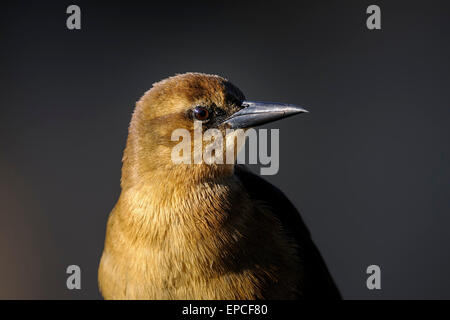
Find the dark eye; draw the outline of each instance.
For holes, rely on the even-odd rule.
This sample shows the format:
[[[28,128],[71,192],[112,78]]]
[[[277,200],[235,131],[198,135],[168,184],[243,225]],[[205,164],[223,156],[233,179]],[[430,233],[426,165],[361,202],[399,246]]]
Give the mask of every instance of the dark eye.
[[[210,114],[207,108],[200,106],[196,106],[193,111],[194,115],[197,120],[203,121],[208,119]]]

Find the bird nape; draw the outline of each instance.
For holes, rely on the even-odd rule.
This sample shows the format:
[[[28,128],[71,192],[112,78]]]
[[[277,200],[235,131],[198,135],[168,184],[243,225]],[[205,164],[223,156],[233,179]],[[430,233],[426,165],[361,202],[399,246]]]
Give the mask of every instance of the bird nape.
[[[98,272],[99,286],[104,299],[340,299],[340,294],[323,260],[297,210],[283,193],[260,177],[234,163],[173,162],[172,151],[177,142],[172,140],[172,133],[179,128],[193,134],[195,123],[201,122],[203,130],[214,129],[229,135],[230,129],[246,129],[306,111],[302,108],[292,105],[246,101],[244,95],[238,88],[222,77],[198,73],[186,73],[157,82],[136,104],[130,125],[123,161],[120,196],[108,219],[105,245]],[[194,141],[188,147],[196,148]]]

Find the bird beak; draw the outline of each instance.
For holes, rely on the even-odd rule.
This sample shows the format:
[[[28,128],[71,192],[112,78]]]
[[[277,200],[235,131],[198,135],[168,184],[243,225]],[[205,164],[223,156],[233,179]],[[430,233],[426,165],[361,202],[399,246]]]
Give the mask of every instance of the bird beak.
[[[253,127],[271,122],[300,113],[307,113],[308,111],[301,107],[295,105],[267,102],[244,101],[242,105],[244,108],[233,114],[222,122],[228,124],[232,129]]]

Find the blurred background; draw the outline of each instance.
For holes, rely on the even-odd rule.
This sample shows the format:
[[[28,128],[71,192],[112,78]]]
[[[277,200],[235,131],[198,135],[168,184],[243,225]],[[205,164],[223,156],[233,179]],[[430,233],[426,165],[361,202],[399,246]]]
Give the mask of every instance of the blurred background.
[[[272,124],[267,128],[280,128],[280,170],[277,175],[264,177],[285,192],[301,212],[345,299],[450,299],[450,89],[450,5],[443,1],[227,1],[172,2],[122,1],[2,1],[0,19],[0,299],[98,299],[97,269],[103,246],[107,217],[120,193],[121,158],[135,101],[155,82],[177,73],[194,71],[218,74],[228,78],[243,91],[248,99],[296,103],[307,107],[312,113]],[[380,5],[382,30],[371,31],[366,28],[366,8],[372,4]],[[66,289],[66,267],[72,264],[80,265],[82,290]],[[366,268],[373,263],[381,267],[381,290],[368,290]],[[71,3],[81,7],[81,30],[68,30],[66,9]]]

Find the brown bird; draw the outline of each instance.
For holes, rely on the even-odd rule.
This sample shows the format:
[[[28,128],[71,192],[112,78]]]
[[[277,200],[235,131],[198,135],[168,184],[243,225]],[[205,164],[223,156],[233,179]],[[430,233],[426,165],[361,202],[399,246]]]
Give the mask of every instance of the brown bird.
[[[201,121],[203,130],[215,128],[226,134],[226,129],[249,128],[307,110],[292,105],[249,102],[238,88],[222,77],[197,73],[188,73],[168,78],[155,84],[137,103],[130,125],[123,161],[120,196],[108,220],[105,245],[99,268],[98,279],[101,292],[105,299],[250,299],[341,298],[326,266],[297,210],[279,190],[258,176],[235,164],[205,164],[174,163],[171,157],[172,149],[178,142],[171,139],[172,132],[181,127],[193,133],[194,121]]]

